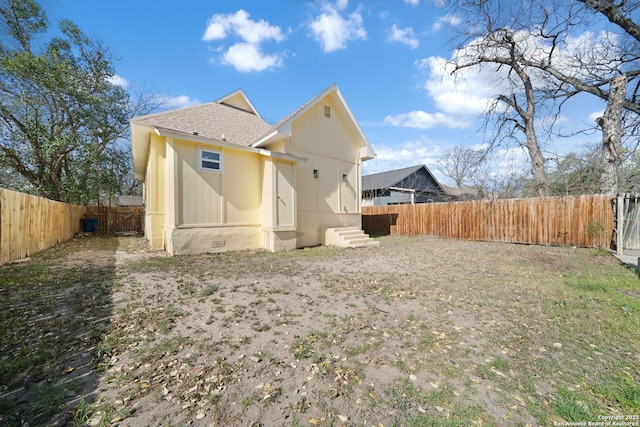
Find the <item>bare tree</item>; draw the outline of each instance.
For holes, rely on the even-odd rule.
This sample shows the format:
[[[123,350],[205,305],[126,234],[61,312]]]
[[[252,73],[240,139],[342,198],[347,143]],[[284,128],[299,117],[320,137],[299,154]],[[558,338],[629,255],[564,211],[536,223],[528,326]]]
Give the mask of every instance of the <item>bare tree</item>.
[[[545,160],[538,139],[535,126],[537,101],[534,78],[525,65],[527,56],[531,54],[526,43],[518,33],[508,28],[494,28],[489,14],[484,14],[487,18],[486,29],[487,33],[467,46],[465,55],[459,56],[453,73],[470,68],[493,65],[499,70],[505,67],[506,71],[501,83],[509,83],[505,87],[506,92],[497,95],[494,102],[487,111],[487,117],[497,118],[497,130],[494,134],[493,146],[500,138],[514,140],[527,151],[531,162],[531,170],[534,180],[537,195],[543,197],[551,195],[545,168]]]
[[[640,42],[640,25],[632,20],[630,17],[632,12],[640,7],[640,5],[636,2],[622,0],[617,5],[614,1],[608,0],[578,0],[586,5],[590,8],[605,16],[610,22],[618,26],[637,41]]]
[[[621,167],[619,154],[624,138],[637,145],[640,128],[640,104],[638,96],[640,89],[640,26],[633,19],[633,12],[640,8],[640,2],[623,0],[616,2],[609,0],[575,0],[557,3],[553,0],[535,0],[525,3],[494,0],[463,1],[457,13],[463,13],[469,25],[462,36],[468,50],[471,45],[476,55],[457,65],[456,69],[489,65],[506,66],[521,79],[523,87],[512,86],[513,91],[499,95],[495,99],[519,114],[513,128],[506,126],[512,118],[497,114],[499,135],[504,135],[515,129],[521,129],[527,137],[523,145],[527,148],[532,162],[532,170],[538,193],[542,184],[544,159],[536,148],[535,127],[529,128],[532,119],[536,120],[537,110],[542,108],[558,116],[567,102],[580,93],[591,94],[607,102],[608,107],[604,116],[598,122],[603,133],[603,159],[601,192],[609,193],[617,189],[613,171]],[[609,24],[609,29],[594,36],[590,29],[600,24]],[[547,129],[548,136],[557,135],[553,129]],[[520,101],[517,94],[524,94],[526,103]],[[584,40],[576,41],[576,35],[586,36]]]
[[[456,187],[460,188],[465,184],[470,185],[477,184],[482,165],[485,159],[486,151],[482,149],[467,148],[457,145],[448,150],[436,161],[434,165],[441,173],[455,182]]]

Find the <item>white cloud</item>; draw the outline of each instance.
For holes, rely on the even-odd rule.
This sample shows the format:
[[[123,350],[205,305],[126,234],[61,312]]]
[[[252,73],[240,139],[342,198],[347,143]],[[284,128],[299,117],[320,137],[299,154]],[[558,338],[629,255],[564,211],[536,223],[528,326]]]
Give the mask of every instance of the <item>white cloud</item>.
[[[282,42],[285,37],[280,27],[274,26],[263,20],[256,21],[252,20],[247,12],[241,9],[232,14],[216,14],[209,21],[202,39],[204,41],[219,41],[234,36],[242,40],[225,49],[218,48],[213,50],[222,52],[218,61],[212,61],[232,66],[238,71],[244,73],[261,71],[282,66],[285,54],[281,52],[273,54],[264,53],[261,44],[268,41]]]
[[[345,18],[340,12],[344,11],[348,4],[348,0],[339,0],[334,4],[324,3],[322,7],[323,12],[309,24],[312,36],[322,47],[324,52],[327,53],[337,50],[346,48],[348,42],[359,39],[366,40],[367,34],[366,30],[363,25],[363,19],[359,10],[354,11]]]
[[[398,145],[388,146],[384,144],[374,146],[377,155],[375,160],[368,161],[363,163],[363,174],[368,174],[392,170],[409,166],[424,164],[427,165],[433,164],[442,154],[442,149],[436,145],[430,144],[424,141],[406,141]]]
[[[279,42],[285,39],[280,27],[271,25],[267,22],[263,20],[256,21],[252,20],[247,12],[241,9],[234,14],[215,14],[209,21],[202,39],[205,41],[209,41],[225,39],[231,34],[235,34],[247,43],[259,44],[268,40],[274,40]]]
[[[118,86],[123,88],[126,89],[130,87],[130,82],[126,79],[121,76],[118,75],[114,75],[108,78],[107,77],[108,82],[115,86]]]
[[[403,0],[406,1],[404,2],[413,6],[417,6],[419,4],[420,0]]]
[[[419,48],[419,41],[414,32],[412,27],[408,27],[403,29],[399,28],[394,24],[391,29],[391,31],[388,39],[389,41],[398,42],[405,44],[409,46],[413,49]]]
[[[421,111],[410,111],[412,112],[399,114],[394,116],[386,116],[383,123],[398,127],[404,127],[420,129],[428,129],[443,126],[450,128],[468,128],[471,124],[471,120],[460,120],[454,117],[444,114],[440,112],[432,113]]]
[[[283,60],[283,55],[279,54],[269,55],[265,54],[261,51],[259,46],[249,43],[237,43],[229,48],[222,56],[222,63],[228,65],[232,65],[237,71],[246,73],[262,71],[267,69],[281,67]]]
[[[202,103],[198,99],[193,99],[186,95],[175,96],[177,97],[165,96],[161,96],[162,100],[161,100],[163,108],[169,109],[173,109],[186,107],[198,105]]]
[[[455,15],[448,14],[438,18],[432,27],[432,31],[437,31],[441,30],[444,26],[455,27],[459,26],[462,22],[461,18]]]
[[[493,52],[481,51],[482,40],[478,39],[453,52],[450,61],[440,57],[429,57],[417,61],[416,65],[425,72],[426,79],[423,86],[435,106],[437,112],[425,114],[424,124],[438,123],[444,125],[455,123],[463,123],[486,112],[488,108],[494,106],[497,95],[522,92],[522,88],[518,81],[507,78],[508,67],[478,66],[460,69],[453,74],[455,67],[454,63],[468,63],[481,52],[489,57],[493,54],[503,56],[509,53],[495,48]],[[608,64],[606,47],[615,46],[615,36],[605,32],[595,33],[587,32],[577,37],[567,39],[565,44],[556,46],[553,52],[555,66],[572,76],[590,72],[580,63],[573,59],[589,57],[594,64]],[[528,32],[517,32],[514,36],[522,41],[521,46],[526,46],[526,55],[532,59],[548,57],[551,47],[548,41],[535,36]],[[538,70],[527,70],[536,87],[543,87],[549,82],[543,78]],[[569,122],[567,117],[542,117],[537,123],[548,125],[554,119],[556,124]],[[499,108],[507,108],[501,104]],[[441,112],[445,117],[439,116]]]
[[[430,57],[417,62],[417,66],[427,71],[427,79],[424,86],[428,94],[434,101],[436,106],[439,110],[451,115],[476,116],[484,112],[491,106],[496,95],[506,92],[506,83],[503,82],[504,72],[494,69],[486,69],[471,68],[460,70],[453,76],[454,64],[440,57]]]

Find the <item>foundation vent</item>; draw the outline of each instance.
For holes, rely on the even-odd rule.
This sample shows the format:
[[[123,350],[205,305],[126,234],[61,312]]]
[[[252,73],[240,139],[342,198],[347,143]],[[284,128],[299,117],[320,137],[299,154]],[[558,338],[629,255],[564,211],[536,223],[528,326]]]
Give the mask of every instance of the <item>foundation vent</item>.
[[[213,248],[215,248],[224,247],[226,243],[224,240],[212,240],[210,243],[210,247]]]

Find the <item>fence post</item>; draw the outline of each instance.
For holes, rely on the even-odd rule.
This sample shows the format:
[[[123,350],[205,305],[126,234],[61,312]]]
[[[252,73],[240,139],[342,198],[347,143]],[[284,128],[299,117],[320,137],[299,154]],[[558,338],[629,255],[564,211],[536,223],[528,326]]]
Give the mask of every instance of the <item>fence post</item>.
[[[619,194],[617,198],[617,204],[616,209],[617,213],[616,234],[616,251],[618,256],[623,256],[624,226],[624,196]]]

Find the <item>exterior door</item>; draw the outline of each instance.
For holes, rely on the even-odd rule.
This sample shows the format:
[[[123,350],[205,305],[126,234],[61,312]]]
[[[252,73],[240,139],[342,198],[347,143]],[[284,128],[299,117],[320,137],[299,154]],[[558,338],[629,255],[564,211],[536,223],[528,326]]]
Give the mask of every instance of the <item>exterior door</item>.
[[[294,188],[294,164],[276,162],[276,169],[277,173],[276,180],[276,227],[291,227],[295,226],[295,206],[294,199],[295,195]]]

